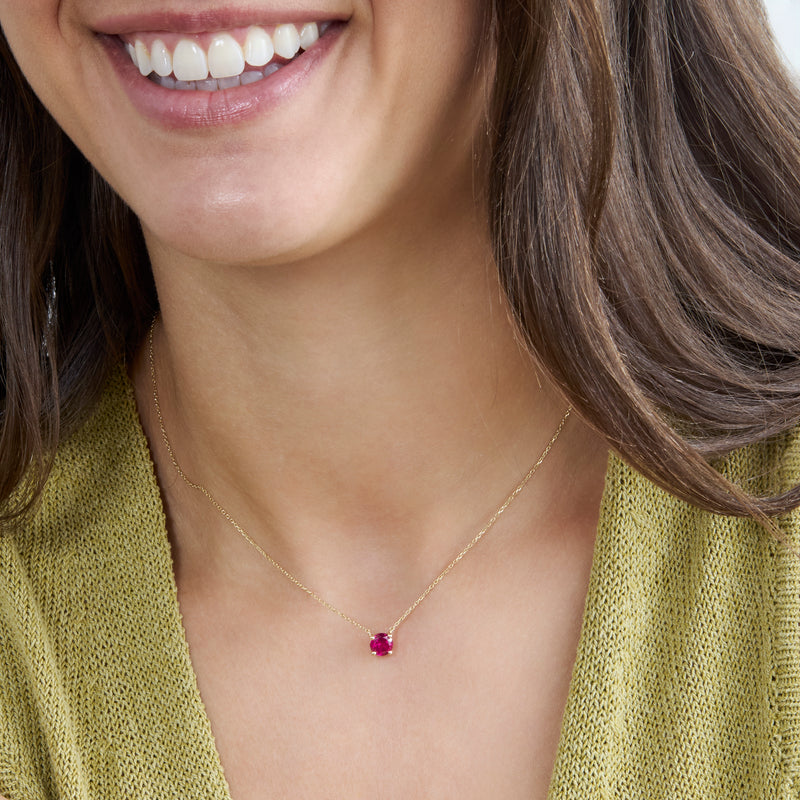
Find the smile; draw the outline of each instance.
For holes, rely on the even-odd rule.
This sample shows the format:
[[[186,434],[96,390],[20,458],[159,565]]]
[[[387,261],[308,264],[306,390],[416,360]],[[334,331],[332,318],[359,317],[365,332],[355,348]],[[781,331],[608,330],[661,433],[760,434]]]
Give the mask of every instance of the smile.
[[[141,74],[166,89],[213,92],[256,83],[273,74],[315,45],[331,26],[331,21],[300,24],[280,24],[270,28],[258,26],[191,36],[160,33],[126,34],[120,37],[130,58]]]

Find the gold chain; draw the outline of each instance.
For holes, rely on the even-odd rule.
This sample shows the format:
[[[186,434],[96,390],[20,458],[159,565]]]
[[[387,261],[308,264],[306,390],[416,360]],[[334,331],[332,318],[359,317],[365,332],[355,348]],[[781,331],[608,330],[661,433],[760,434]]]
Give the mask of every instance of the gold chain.
[[[178,462],[167,434],[160,406],[157,384],[153,346],[155,319],[149,330],[149,359],[154,405],[163,441],[175,471],[189,487],[202,493],[219,513],[264,559],[296,586],[324,607],[371,637],[374,635],[371,630],[318,595],[315,591],[304,584],[274,559],[256,542],[250,536],[224,507],[217,501],[206,487],[191,480],[186,474]],[[397,629],[430,594],[449,573],[488,532],[513,501],[522,491],[544,461],[559,437],[572,411],[570,406],[561,420],[552,437],[537,460],[494,513],[487,523],[461,551],[451,561],[404,612],[386,632],[387,637],[392,637]]]

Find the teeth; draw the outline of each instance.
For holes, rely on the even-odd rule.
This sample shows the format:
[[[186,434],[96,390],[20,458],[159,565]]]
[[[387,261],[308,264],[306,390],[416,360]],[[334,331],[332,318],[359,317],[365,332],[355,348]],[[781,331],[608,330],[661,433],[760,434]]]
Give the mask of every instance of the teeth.
[[[300,47],[305,50],[309,49],[319,38],[319,30],[316,23],[310,23],[305,25],[304,25],[299,35]]]
[[[150,58],[153,72],[162,77],[170,76],[173,70],[172,57],[162,40],[157,39],[151,47]]]
[[[251,83],[257,82],[265,77],[264,72],[254,71],[245,71],[240,77],[240,84],[244,86],[244,85],[248,85]]]
[[[152,71],[152,67],[150,57],[143,43],[138,40],[135,45],[135,52],[137,64],[142,75],[144,76],[148,75]]]
[[[241,76],[239,75],[232,76],[218,79],[217,83],[219,89],[227,89],[234,88],[241,85]]]
[[[296,27],[292,24],[278,25],[273,34],[273,41],[276,53],[283,58],[291,59],[299,52],[300,46],[300,37]]]
[[[266,65],[273,57],[275,53],[272,40],[264,29],[253,25],[249,30],[245,42],[244,53],[244,57],[247,63],[253,66],[262,67]]]
[[[208,55],[208,67],[212,77],[225,79],[241,75],[245,68],[245,61],[242,48],[230,34],[220,34],[215,36],[209,48]]]
[[[259,71],[248,70],[239,76],[218,79],[208,78],[204,80],[192,81],[178,81],[172,76],[162,77],[153,72],[150,76],[151,80],[164,88],[182,90],[216,91],[220,89],[230,89],[240,85],[244,86],[262,80],[282,68],[283,64],[272,63]]]
[[[304,24],[300,30],[293,24],[278,25],[271,36],[264,28],[257,26],[249,27],[243,45],[229,32],[220,32],[212,35],[207,53],[195,38],[178,39],[172,53],[163,39],[157,38],[148,46],[141,38],[124,42],[125,49],[141,73],[165,88],[188,90],[213,91],[229,89],[259,81],[281,68],[284,62],[272,60],[277,56],[288,61],[294,58],[300,51],[311,48],[330,26],[330,22]]]
[[[195,42],[188,39],[181,39],[175,48],[173,59],[173,69],[176,79],[180,81],[198,81],[205,80],[208,76],[208,61],[205,51]]]

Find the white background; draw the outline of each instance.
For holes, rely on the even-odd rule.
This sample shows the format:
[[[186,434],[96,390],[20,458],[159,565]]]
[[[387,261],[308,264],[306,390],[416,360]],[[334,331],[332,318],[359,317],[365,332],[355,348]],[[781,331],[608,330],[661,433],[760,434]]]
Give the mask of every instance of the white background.
[[[794,68],[795,73],[800,80],[800,0],[765,0],[765,4],[777,37],[778,42],[785,55]]]

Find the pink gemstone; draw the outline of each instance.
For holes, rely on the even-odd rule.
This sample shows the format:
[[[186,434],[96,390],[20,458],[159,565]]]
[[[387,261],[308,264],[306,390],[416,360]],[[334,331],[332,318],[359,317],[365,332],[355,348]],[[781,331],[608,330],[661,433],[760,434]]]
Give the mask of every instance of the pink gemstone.
[[[370,647],[373,655],[380,656],[386,656],[392,654],[392,638],[389,634],[383,633],[378,633],[371,638]]]

